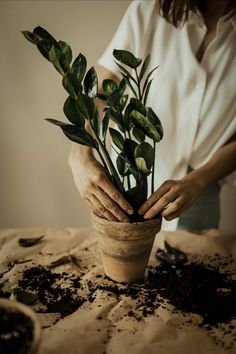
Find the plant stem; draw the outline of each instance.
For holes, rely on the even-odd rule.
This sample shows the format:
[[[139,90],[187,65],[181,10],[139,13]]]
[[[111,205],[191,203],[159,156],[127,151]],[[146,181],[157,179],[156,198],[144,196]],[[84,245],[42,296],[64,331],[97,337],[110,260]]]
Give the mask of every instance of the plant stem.
[[[100,148],[96,149],[99,156],[105,168],[108,172],[110,175],[109,170],[107,166],[106,161],[105,161],[103,156],[100,151],[99,149]]]
[[[140,86],[140,82],[138,73],[137,68],[135,68],[135,72],[138,84],[137,87],[138,85],[138,93],[139,99],[141,102],[142,98],[141,90]]]
[[[116,186],[122,194],[125,193],[125,190],[123,185],[116,170],[108,153],[108,151],[107,151],[99,137],[96,134],[95,136],[96,140],[99,146],[100,147],[105,159],[108,166],[111,174],[115,182]]]
[[[156,149],[156,145],[155,141],[153,141],[154,157],[153,163],[152,176],[151,190],[151,194],[155,193],[154,192],[154,179],[155,163],[155,157]]]

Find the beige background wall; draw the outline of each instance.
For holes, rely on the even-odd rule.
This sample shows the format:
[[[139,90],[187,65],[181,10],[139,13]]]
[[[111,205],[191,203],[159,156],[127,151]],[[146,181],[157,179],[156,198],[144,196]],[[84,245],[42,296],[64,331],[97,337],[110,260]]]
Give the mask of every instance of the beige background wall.
[[[35,47],[25,40],[21,34],[20,30],[32,30],[35,26],[40,25],[46,28],[58,38],[69,42],[77,55],[80,50],[87,58],[90,66],[95,64],[115,30],[130,1],[126,0],[48,1],[4,1],[0,0],[0,68],[1,72],[0,87],[0,119],[1,123],[0,136],[0,227],[33,226],[83,226],[89,226],[89,211],[87,206],[82,200],[74,185],[68,164],[68,158],[70,143],[58,130],[43,120],[44,117],[51,117],[63,120],[62,107],[66,94],[60,83],[60,77],[54,69],[37,51]],[[231,187],[225,187],[223,194],[223,211],[221,223],[222,228],[229,231],[236,231],[236,193]]]

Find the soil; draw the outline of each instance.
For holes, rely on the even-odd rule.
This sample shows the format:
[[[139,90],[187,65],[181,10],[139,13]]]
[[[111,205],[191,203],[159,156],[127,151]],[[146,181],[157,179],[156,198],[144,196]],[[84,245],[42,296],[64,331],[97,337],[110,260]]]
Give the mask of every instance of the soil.
[[[30,318],[19,311],[0,307],[0,354],[27,354],[32,342],[33,336],[33,323]]]
[[[197,258],[188,259],[186,255],[177,250],[173,253],[174,248],[169,248],[169,251],[158,250],[157,254],[161,260],[156,266],[147,268],[147,275],[144,280],[130,285],[114,282],[103,274],[97,274],[88,281],[83,279],[86,269],[75,274],[68,272],[58,272],[50,267],[36,266],[26,269],[18,283],[19,288],[36,293],[43,308],[37,312],[51,313],[56,311],[62,318],[74,312],[84,303],[92,303],[95,299],[97,290],[103,293],[105,299],[109,296],[114,296],[118,301],[128,297],[132,302],[132,310],[127,308],[127,316],[141,322],[148,316],[157,316],[156,310],[170,306],[174,307],[172,312],[180,313],[186,317],[186,322],[204,329],[218,345],[225,346],[224,338],[230,335],[230,344],[227,340],[227,349],[231,349],[236,343],[236,328],[235,324],[236,314],[236,282],[228,270],[233,263],[232,256],[223,257],[217,254],[204,260]],[[189,318],[191,314],[198,315],[198,320],[194,323]],[[215,329],[221,329],[222,338],[214,334]],[[86,289],[86,297],[81,296],[78,291]],[[68,286],[61,286],[66,282]]]

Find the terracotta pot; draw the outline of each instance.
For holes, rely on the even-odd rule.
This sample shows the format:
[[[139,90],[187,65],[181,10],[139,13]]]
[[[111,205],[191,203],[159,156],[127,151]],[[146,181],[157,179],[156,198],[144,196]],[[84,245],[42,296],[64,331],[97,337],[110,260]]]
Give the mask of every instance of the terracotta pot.
[[[38,320],[34,312],[27,306],[17,301],[4,299],[0,298],[0,308],[3,308],[8,311],[9,309],[9,313],[14,311],[23,313],[23,314],[31,320],[33,324],[33,337],[31,345],[27,352],[25,352],[24,350],[24,354],[36,354],[39,352],[39,348],[41,339],[41,328]],[[20,349],[22,348],[19,348],[19,352],[23,353]]]
[[[101,251],[104,269],[107,276],[116,281],[119,282],[131,283],[143,278],[156,234],[160,231],[161,225],[161,218],[137,223],[126,223],[110,221],[103,219],[92,212],[91,219],[93,228],[98,239],[99,245]]]

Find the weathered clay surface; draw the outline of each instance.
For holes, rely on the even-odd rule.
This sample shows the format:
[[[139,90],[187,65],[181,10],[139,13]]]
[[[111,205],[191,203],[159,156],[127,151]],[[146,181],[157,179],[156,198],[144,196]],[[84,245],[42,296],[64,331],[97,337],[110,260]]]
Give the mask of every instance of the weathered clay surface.
[[[160,231],[161,225],[161,218],[138,223],[125,223],[109,221],[102,218],[94,214],[91,214],[92,225],[99,242],[99,246],[101,251],[105,274],[115,281],[129,283],[136,281],[143,278],[146,266],[148,262],[155,236]]]

